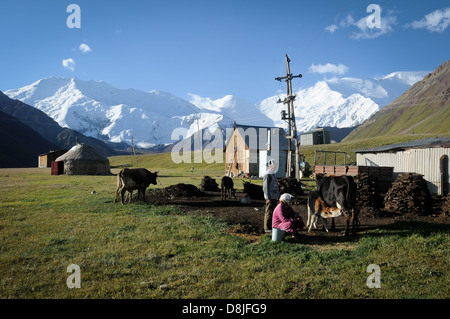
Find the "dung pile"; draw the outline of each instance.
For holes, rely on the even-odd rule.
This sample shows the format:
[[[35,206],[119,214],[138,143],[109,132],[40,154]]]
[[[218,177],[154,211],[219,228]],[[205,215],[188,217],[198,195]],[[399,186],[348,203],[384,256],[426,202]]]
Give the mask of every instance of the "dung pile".
[[[249,182],[245,182],[243,183],[244,187],[244,193],[247,193],[250,198],[253,199],[259,200],[264,199],[264,194],[262,186],[256,185]]]
[[[173,185],[165,188],[163,191],[166,195],[176,197],[196,197],[204,195],[196,186],[189,184],[180,183],[180,184]]]
[[[216,180],[208,176],[204,176],[204,177],[201,182],[200,187],[202,191],[208,191],[219,192],[220,190],[216,181]]]
[[[280,195],[284,193],[288,193],[295,196],[300,196],[304,193],[301,187],[302,184],[296,178],[290,177],[292,178],[282,178],[278,180],[278,185],[280,193]]]
[[[383,205],[383,201],[381,196],[377,192],[376,185],[377,181],[375,177],[371,176],[366,173],[356,175],[354,179],[357,185],[356,200],[361,214],[373,217],[377,217]]]
[[[432,199],[428,189],[427,184],[422,175],[418,174],[409,173],[405,174],[400,174],[385,197],[385,210],[392,211],[399,213],[407,213],[419,215],[424,215],[430,212],[432,201]]]
[[[442,209],[443,213],[449,215],[450,217],[450,195],[449,193],[446,197],[445,201],[443,202]]]

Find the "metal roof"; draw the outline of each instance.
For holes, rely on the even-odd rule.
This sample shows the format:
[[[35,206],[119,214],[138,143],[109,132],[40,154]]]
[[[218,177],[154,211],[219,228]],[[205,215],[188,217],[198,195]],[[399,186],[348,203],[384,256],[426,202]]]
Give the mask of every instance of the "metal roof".
[[[420,148],[432,148],[439,147],[450,148],[450,137],[436,137],[434,138],[430,138],[400,143],[388,145],[372,148],[366,149],[354,150],[355,153],[378,153],[389,152],[402,151],[407,149]]]

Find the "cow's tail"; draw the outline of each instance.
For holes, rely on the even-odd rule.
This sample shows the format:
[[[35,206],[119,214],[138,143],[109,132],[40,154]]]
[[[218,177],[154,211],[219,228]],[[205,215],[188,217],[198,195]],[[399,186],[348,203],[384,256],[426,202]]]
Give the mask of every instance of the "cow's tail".
[[[357,185],[353,178],[353,177],[346,176],[346,177],[349,187],[347,187],[347,195],[346,193],[348,206],[351,207],[352,212],[351,216],[353,220],[354,225],[358,225],[359,223],[358,217],[359,211],[358,205],[357,204],[356,197]]]
[[[349,186],[347,189],[347,200],[350,205],[350,207],[355,207],[356,205],[356,190],[357,186],[353,178],[349,176],[347,176],[346,175]]]
[[[123,170],[124,172],[123,168],[117,175],[117,187],[115,196],[114,203],[116,202],[119,196],[119,191],[123,186],[123,179],[122,181],[123,174]]]

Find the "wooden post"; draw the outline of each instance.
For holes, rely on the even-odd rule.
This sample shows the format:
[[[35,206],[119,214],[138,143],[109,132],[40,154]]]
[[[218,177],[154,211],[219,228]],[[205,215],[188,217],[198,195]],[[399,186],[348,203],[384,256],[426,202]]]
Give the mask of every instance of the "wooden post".
[[[132,137],[131,146],[133,156],[134,155],[136,155],[134,147],[133,135]]]
[[[292,156],[292,152],[291,148],[293,142],[295,147],[295,177],[297,180],[300,178],[299,155],[299,143],[297,133],[297,129],[295,121],[295,115],[293,103],[296,97],[292,95],[292,86],[291,82],[293,78],[300,78],[303,76],[301,74],[293,76],[290,71],[290,59],[286,53],[286,67],[287,73],[285,77],[278,77],[274,79],[281,82],[284,79],[287,83],[287,95],[286,99],[281,102],[287,105],[288,113],[288,117],[286,118],[282,115],[282,119],[287,120],[288,124],[288,147],[287,162],[286,177],[291,177]]]
[[[440,178],[441,176],[440,195],[445,197],[448,193],[448,156],[446,155],[442,155],[440,159]]]

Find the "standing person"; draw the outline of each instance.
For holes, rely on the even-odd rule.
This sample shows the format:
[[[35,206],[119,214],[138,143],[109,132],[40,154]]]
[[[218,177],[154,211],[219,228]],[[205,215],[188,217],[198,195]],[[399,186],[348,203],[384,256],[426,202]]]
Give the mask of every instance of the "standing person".
[[[276,172],[278,171],[278,163],[274,160],[269,160],[268,166],[268,170],[264,176],[263,183],[263,187],[264,197],[266,201],[265,209],[264,222],[264,228],[265,232],[271,232],[272,228],[272,217],[273,211],[278,204],[279,192],[278,184],[276,176]]]
[[[291,237],[295,239],[295,234],[297,230],[301,230],[304,228],[304,224],[301,218],[297,212],[295,212],[290,204],[292,197],[292,195],[285,193],[280,196],[279,204],[276,207],[273,212],[273,218],[272,225],[274,228],[286,230],[286,234],[293,236]]]

